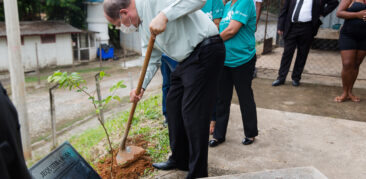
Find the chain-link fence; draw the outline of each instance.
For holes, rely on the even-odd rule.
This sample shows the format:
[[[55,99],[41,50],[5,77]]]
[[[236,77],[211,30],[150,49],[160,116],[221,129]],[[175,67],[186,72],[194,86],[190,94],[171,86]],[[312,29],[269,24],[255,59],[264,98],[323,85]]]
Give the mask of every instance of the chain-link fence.
[[[342,63],[340,52],[338,46],[338,42],[339,34],[343,21],[336,16],[337,8],[329,15],[321,19],[323,23],[317,35],[314,40],[309,54],[307,60],[303,74],[320,75],[320,76],[341,77]],[[283,50],[283,41],[277,33],[277,27],[278,17],[284,0],[264,0],[262,4],[262,11],[260,20],[258,24],[257,31],[255,35],[257,43],[257,54],[260,54],[256,65],[258,69],[272,70],[277,71],[279,69]],[[366,80],[366,65],[364,62],[360,68],[358,79],[361,80]],[[263,50],[268,48],[272,49],[270,53],[262,54]],[[293,59],[290,69],[291,74],[295,60]],[[272,44],[270,39],[264,44],[264,38],[268,39],[272,38]],[[295,53],[293,58],[296,58],[296,51]]]

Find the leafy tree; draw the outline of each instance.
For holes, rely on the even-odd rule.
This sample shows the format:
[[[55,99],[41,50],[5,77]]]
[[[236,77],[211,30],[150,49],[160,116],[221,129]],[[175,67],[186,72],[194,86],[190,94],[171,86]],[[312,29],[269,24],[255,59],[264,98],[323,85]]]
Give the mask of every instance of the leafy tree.
[[[0,0],[0,21],[4,21],[3,22],[5,21],[4,11],[4,7],[3,2],[4,1]]]
[[[46,13],[48,21],[49,20],[63,20],[68,23],[75,27],[83,29],[86,29],[86,23],[85,21],[87,13],[86,12],[86,6],[87,5],[83,4],[83,0],[45,0],[44,11]]]
[[[115,28],[115,26],[110,24],[108,26],[108,31],[110,39],[109,42],[111,44],[117,49],[121,49],[120,40],[120,30]]]
[[[112,143],[110,138],[110,134],[107,129],[103,120],[100,113],[101,110],[106,108],[107,105],[113,100],[121,102],[120,96],[116,95],[117,90],[122,88],[126,88],[126,85],[123,84],[123,81],[120,81],[114,84],[110,89],[110,95],[105,98],[101,100],[97,99],[94,93],[91,93],[88,89],[86,85],[86,81],[81,77],[79,73],[73,72],[70,75],[66,72],[55,71],[52,75],[48,77],[48,82],[52,84],[58,84],[58,87],[71,90],[75,90],[89,97],[89,99],[95,110],[95,114],[97,115],[97,118],[103,128],[104,132],[105,132],[109,147],[109,152],[111,156],[111,162],[110,166],[111,178],[113,179],[113,150]],[[105,76],[109,76],[103,71],[98,72],[98,80],[101,81]]]
[[[38,0],[18,0],[18,5],[19,19],[22,21],[36,20],[40,20],[40,16],[41,10],[42,9],[41,2]],[[3,0],[0,0],[0,21],[4,21],[5,20],[4,9],[4,5]]]
[[[83,2],[83,0],[18,0],[18,7],[19,17],[20,21],[24,21],[41,20],[41,14],[45,14],[47,20],[62,20],[68,23],[77,28],[86,29],[86,21],[85,23],[86,15],[86,6]],[[0,0],[0,21],[5,21],[3,1]]]
[[[40,16],[42,5],[41,7],[41,2],[38,0],[18,0],[18,9],[19,17],[21,21],[25,21],[40,20]]]

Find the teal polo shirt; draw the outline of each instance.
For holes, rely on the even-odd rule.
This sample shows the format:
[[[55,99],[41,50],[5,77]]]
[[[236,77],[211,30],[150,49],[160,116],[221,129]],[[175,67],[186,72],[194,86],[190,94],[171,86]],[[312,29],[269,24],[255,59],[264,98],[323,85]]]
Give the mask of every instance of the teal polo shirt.
[[[201,9],[204,13],[208,15],[211,20],[222,18],[223,13],[224,9],[224,5],[222,0],[207,0],[205,6]]]
[[[253,58],[256,53],[255,44],[256,15],[255,6],[252,0],[237,0],[237,2],[231,6],[231,1],[227,2],[225,6],[223,16],[220,23],[220,33],[227,28],[231,20],[235,20],[243,24],[237,33],[230,39],[224,42],[226,49],[226,57],[224,65],[232,68],[240,66],[248,62]]]

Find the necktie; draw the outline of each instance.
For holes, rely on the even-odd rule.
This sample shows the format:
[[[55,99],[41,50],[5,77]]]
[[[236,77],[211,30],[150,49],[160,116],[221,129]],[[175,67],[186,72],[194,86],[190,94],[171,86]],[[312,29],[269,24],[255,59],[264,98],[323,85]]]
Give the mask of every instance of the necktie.
[[[304,0],[299,0],[299,2],[295,11],[295,13],[293,19],[294,22],[298,22],[298,20],[301,8],[303,4]]]

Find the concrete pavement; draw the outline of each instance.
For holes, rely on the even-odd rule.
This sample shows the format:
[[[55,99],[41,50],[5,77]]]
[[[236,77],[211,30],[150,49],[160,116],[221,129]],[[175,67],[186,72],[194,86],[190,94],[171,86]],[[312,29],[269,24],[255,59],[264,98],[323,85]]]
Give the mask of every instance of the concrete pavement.
[[[226,142],[217,147],[209,149],[209,176],[217,176],[255,172],[307,166],[312,166],[329,178],[340,179],[346,178],[353,179],[364,178],[366,175],[366,123],[354,121],[289,112],[258,108],[258,117],[259,135],[253,145],[245,146],[240,143],[244,136],[240,110],[238,105],[234,104],[231,107],[231,113]],[[180,171],[170,171],[168,172],[160,172],[159,178],[181,178],[185,176],[185,173]]]

